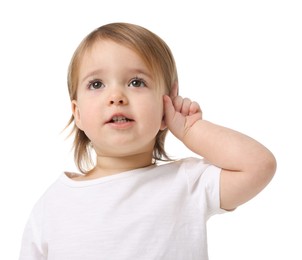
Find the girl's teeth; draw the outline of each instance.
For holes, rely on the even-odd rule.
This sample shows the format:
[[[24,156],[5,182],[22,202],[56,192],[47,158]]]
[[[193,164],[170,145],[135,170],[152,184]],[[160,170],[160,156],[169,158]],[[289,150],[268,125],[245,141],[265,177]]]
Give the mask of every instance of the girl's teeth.
[[[112,121],[113,119],[113,123],[114,122],[120,123],[129,121],[127,118],[123,117],[113,117]]]

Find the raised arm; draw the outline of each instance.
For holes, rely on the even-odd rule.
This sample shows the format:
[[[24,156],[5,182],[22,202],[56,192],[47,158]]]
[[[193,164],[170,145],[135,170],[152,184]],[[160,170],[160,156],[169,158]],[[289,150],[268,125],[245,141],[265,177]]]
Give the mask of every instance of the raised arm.
[[[252,138],[231,129],[217,125],[202,119],[202,113],[198,104],[186,98],[184,99],[179,96],[174,97],[172,101],[169,96],[164,96],[165,120],[167,126],[171,132],[191,150],[197,154],[203,157],[216,166],[222,168],[220,186],[221,208],[228,210],[234,209],[257,195],[271,180],[276,170],[276,160],[272,153],[264,146]]]

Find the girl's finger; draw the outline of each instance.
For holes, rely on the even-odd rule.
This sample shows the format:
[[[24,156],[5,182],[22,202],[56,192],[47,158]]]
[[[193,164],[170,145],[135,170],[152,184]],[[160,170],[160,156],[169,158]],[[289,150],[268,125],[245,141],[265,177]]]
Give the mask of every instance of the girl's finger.
[[[173,102],[174,107],[177,112],[181,112],[182,107],[183,103],[183,98],[181,96],[177,96],[172,100]]]
[[[185,116],[189,115],[191,103],[192,103],[190,99],[186,98],[184,98],[182,103],[181,114]]]

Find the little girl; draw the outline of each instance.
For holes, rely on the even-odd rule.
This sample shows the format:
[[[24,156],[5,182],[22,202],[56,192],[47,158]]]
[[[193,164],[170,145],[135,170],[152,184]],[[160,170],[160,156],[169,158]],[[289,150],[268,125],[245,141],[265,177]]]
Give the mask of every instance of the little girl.
[[[76,50],[70,64],[68,76],[68,87],[72,109],[72,116],[69,124],[73,124],[74,140],[74,159],[81,173],[63,173],[38,201],[34,207],[25,230],[19,259],[42,260],[89,260],[112,259],[125,260],[162,259],[169,260],[208,259],[207,245],[206,222],[212,215],[232,210],[254,197],[271,181],[276,169],[276,161],[271,152],[260,143],[245,135],[202,119],[202,111],[197,103],[178,95],[178,82],[176,66],[171,51],[162,39],[148,30],[136,25],[124,23],[115,23],[105,25],[91,32],[82,42]],[[168,129],[195,154],[196,158],[187,158],[175,161],[170,160],[164,149],[164,142]],[[95,152],[96,158],[91,158],[91,151]]]

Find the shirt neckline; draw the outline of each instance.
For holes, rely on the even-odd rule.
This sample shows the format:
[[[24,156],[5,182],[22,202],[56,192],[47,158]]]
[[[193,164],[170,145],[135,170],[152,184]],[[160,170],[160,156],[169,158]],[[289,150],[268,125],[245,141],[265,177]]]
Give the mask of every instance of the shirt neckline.
[[[118,173],[111,175],[89,180],[75,180],[70,177],[80,175],[79,173],[69,172],[63,172],[61,175],[59,180],[62,182],[66,185],[72,187],[84,187],[91,186],[103,183],[105,183],[125,178],[136,175],[137,173],[141,174],[142,173],[150,170],[158,166],[154,164],[149,166],[135,169]]]

